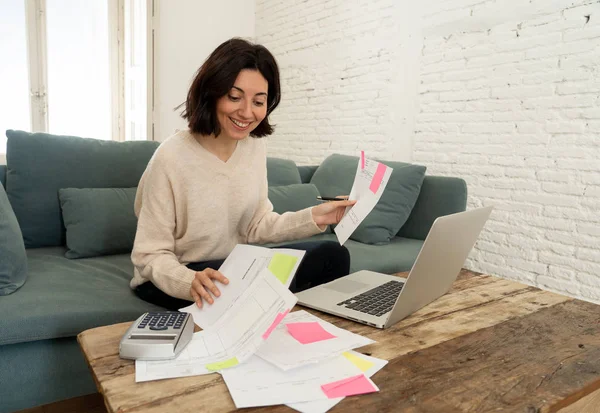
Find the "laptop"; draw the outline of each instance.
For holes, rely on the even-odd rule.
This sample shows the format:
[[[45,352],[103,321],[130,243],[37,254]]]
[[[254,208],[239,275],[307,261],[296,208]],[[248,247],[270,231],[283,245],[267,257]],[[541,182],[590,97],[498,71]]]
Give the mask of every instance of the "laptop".
[[[324,284],[296,293],[298,304],[327,313],[379,328],[389,327],[435,300],[447,292],[457,277],[465,262],[493,208],[489,206],[436,218],[406,279],[395,276],[363,270]]]

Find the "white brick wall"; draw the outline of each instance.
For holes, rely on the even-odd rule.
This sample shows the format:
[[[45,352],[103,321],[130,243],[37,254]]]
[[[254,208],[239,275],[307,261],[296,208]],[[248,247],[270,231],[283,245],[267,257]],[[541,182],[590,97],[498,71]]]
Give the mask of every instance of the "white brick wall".
[[[276,0],[256,0],[256,41],[265,45],[277,57],[282,77],[282,102],[271,118],[277,130],[269,139],[269,155],[293,159],[300,164],[318,164],[330,153],[358,154],[359,149],[366,149],[368,156],[402,160],[411,160],[418,79],[418,56],[421,51],[422,37],[413,36],[419,20],[418,14],[405,13],[407,9],[394,0],[314,0],[298,1]]]
[[[467,264],[472,269],[518,280],[529,284],[599,302],[600,295],[600,108],[600,3],[595,0],[535,0],[529,3],[518,0],[448,0],[432,3],[423,19],[426,29],[420,69],[420,108],[415,127],[414,162],[428,165],[428,173],[463,177],[469,184],[469,207],[493,204],[496,208]]]
[[[256,40],[266,45],[277,57],[282,73],[283,101],[273,118],[277,128],[269,143],[269,154],[293,159],[300,164],[316,164],[332,152],[354,154],[364,148],[370,156],[400,160],[411,160],[428,166],[428,174],[459,176],[469,183],[469,207],[495,204],[496,208],[467,263],[467,267],[590,300],[600,302],[600,146],[600,3],[596,0],[427,0],[420,13],[412,3],[392,0],[308,0],[304,1],[256,0]]]

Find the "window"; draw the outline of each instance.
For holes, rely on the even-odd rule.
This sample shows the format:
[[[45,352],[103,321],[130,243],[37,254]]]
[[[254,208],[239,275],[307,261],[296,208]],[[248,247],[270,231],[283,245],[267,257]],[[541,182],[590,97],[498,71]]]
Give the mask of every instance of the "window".
[[[152,0],[0,0],[0,54],[10,57],[0,65],[0,126],[0,156],[6,152],[5,129],[13,129],[88,137],[110,140],[143,140],[151,138],[151,110],[148,103],[151,98],[150,74],[151,24]]]
[[[46,0],[47,71],[47,100],[48,132],[54,134],[67,134],[108,140],[112,139],[110,62],[109,55],[109,35],[108,2],[104,0]]]
[[[6,143],[5,129],[16,129],[29,130],[31,121],[28,72],[27,41],[27,33],[25,17],[25,3],[12,0],[0,0],[0,56],[10,56],[0,64],[0,89],[2,93],[0,100],[0,153],[5,153]]]

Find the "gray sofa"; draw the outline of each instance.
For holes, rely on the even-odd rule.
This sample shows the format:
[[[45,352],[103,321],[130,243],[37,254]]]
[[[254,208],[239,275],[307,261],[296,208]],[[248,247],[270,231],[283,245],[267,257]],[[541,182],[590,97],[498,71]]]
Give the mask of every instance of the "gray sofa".
[[[76,341],[76,335],[89,328],[133,320],[142,313],[157,308],[137,298],[128,287],[133,269],[128,253],[77,259],[66,259],[65,230],[57,205],[56,189],[64,187],[135,187],[147,162],[157,145],[151,142],[140,142],[135,145],[78,138],[13,132],[9,137],[7,166],[0,166],[0,181],[6,190],[25,239],[28,270],[26,283],[12,294],[0,297],[0,413],[9,412],[96,392],[95,385]],[[408,270],[414,262],[429,228],[436,217],[464,210],[466,205],[466,186],[464,180],[446,177],[426,176],[408,220],[386,245],[370,245],[349,239],[346,245],[351,253],[352,271],[367,269],[388,273]],[[317,166],[296,166],[292,161],[269,158],[268,163],[269,186],[278,209],[300,209],[307,200],[284,199],[286,192],[277,189],[310,183]],[[311,238],[336,240],[335,234],[328,232]],[[44,234],[35,233],[37,227],[52,223]],[[59,236],[52,242],[50,234],[54,229]],[[46,246],[35,247],[42,237]],[[45,215],[51,209],[53,214]]]

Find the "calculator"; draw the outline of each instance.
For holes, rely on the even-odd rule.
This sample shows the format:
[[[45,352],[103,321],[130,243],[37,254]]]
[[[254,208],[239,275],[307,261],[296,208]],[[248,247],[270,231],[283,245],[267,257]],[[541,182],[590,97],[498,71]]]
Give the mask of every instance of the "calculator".
[[[175,358],[187,345],[191,341],[194,330],[194,323],[191,314],[174,311],[145,312],[130,326],[120,341],[119,350],[120,357],[125,359],[148,360],[162,360]]]

